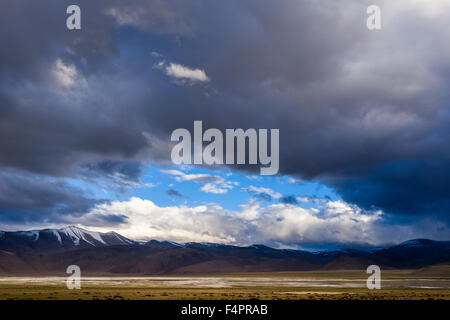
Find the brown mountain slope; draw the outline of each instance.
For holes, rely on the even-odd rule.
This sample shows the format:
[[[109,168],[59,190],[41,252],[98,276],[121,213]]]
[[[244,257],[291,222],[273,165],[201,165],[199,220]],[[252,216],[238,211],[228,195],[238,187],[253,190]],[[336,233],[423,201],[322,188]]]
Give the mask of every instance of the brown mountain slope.
[[[79,265],[84,275],[152,275],[173,274],[253,272],[297,271],[314,270],[363,269],[372,264],[385,268],[398,268],[417,269],[432,265],[450,263],[450,242],[421,239],[411,240],[394,246],[367,251],[351,249],[317,252],[313,253],[299,250],[280,250],[261,245],[255,245],[244,247],[216,244],[188,243],[182,245],[166,241],[152,241],[141,243],[125,238],[115,233],[97,233],[74,227],[51,229],[5,233],[0,238],[0,275],[6,276],[19,275],[66,275],[66,270],[69,265]]]

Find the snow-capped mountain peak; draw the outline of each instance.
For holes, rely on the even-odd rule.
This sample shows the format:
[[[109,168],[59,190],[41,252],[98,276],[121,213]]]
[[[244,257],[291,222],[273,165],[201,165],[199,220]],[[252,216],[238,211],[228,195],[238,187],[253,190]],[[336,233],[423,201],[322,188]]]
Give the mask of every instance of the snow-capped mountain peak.
[[[84,229],[74,226],[68,226],[57,230],[58,232],[63,234],[69,237],[73,241],[74,245],[78,246],[80,243],[80,241],[84,241],[93,246],[96,246],[97,242],[98,242],[105,245],[108,244],[103,240],[102,235],[102,234],[98,232],[88,231]]]
[[[45,250],[55,251],[71,249],[106,246],[117,245],[134,245],[136,242],[125,237],[115,232],[109,232],[105,233],[85,230],[85,229],[73,225],[57,229],[50,229],[23,231],[11,232],[0,232],[0,240],[3,244],[3,246],[9,247],[8,243],[15,246],[27,247],[31,247],[36,250],[44,249]]]

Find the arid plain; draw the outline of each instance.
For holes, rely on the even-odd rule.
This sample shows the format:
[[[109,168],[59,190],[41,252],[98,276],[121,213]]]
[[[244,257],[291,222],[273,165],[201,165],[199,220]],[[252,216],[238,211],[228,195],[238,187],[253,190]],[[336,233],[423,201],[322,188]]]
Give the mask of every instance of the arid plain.
[[[317,271],[262,273],[246,273],[215,275],[163,276],[142,277],[118,276],[107,277],[103,276],[82,277],[81,289],[68,290],[65,277],[0,277],[0,300],[28,299],[41,300],[160,300],[177,300],[181,299],[198,300],[258,299],[263,300],[296,300],[300,299],[313,300],[386,300],[450,300],[450,265],[440,265],[416,270],[390,270],[382,271],[381,289],[369,290],[366,286],[367,276],[363,270]]]

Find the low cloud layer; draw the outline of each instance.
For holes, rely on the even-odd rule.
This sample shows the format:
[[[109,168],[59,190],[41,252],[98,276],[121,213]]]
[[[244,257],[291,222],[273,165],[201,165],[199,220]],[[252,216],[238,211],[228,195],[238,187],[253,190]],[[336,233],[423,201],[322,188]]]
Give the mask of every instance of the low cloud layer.
[[[420,235],[426,237],[435,237],[437,233],[443,234],[440,226],[424,222],[420,225],[385,225],[386,217],[379,211],[366,211],[342,201],[329,201],[317,208],[307,209],[287,204],[274,204],[263,208],[258,201],[250,201],[237,212],[228,211],[216,204],[195,207],[179,206],[160,207],[153,202],[135,197],[125,201],[116,201],[106,204],[97,205],[90,213],[77,221],[83,225],[90,227],[83,219],[100,219],[104,216],[117,215],[126,215],[127,219],[124,223],[116,225],[115,229],[122,234],[135,239],[147,240],[151,239],[170,240],[180,242],[208,242],[245,245],[260,243],[281,247],[302,246],[320,243],[324,244],[370,246],[390,244],[410,239],[412,235]],[[107,228],[97,229],[106,232]]]

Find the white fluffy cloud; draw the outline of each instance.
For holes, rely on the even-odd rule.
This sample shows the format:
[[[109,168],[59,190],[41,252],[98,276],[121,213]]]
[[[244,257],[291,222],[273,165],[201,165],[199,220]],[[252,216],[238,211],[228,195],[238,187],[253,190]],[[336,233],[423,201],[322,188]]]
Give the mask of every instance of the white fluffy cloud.
[[[108,204],[98,205],[81,219],[86,222],[84,226],[89,228],[88,221],[101,219],[102,216],[121,215],[129,217],[126,222],[113,229],[118,232],[131,238],[145,240],[149,239],[170,240],[180,242],[212,242],[243,245],[258,243],[264,243],[275,246],[285,246],[323,243],[384,245],[387,240],[391,243],[407,240],[413,233],[411,227],[381,226],[384,219],[382,211],[374,211],[368,212],[342,201],[329,201],[324,203],[316,208],[302,208],[298,206],[283,204],[274,204],[263,208],[259,202],[252,200],[242,206],[238,212],[227,210],[216,204],[203,205],[194,207],[180,206],[160,207],[151,201],[134,197],[126,201],[114,201]],[[109,228],[97,228],[98,231],[109,231]]]
[[[327,201],[324,199],[320,198],[304,197],[296,197],[296,200],[299,202],[307,202],[320,203],[324,203]]]
[[[234,218],[219,206],[214,205],[191,207],[182,206],[160,207],[151,201],[134,197],[126,201],[114,201],[109,204],[103,204],[96,207],[82,219],[90,219],[93,217],[98,217],[107,216],[111,214],[120,215],[126,215],[128,218],[127,222],[114,230],[133,239],[154,239],[169,240],[181,242],[195,241],[206,242],[215,242],[230,243],[237,242],[240,228],[236,228],[236,223],[233,223]]]
[[[210,78],[206,74],[204,70],[196,68],[192,68],[179,64],[167,61],[164,56],[157,52],[152,52],[151,55],[156,61],[153,65],[154,69],[162,70],[166,75],[174,79],[175,83],[182,84],[192,84],[200,82],[209,82]]]
[[[167,66],[166,65],[165,71],[168,76],[173,77],[177,79],[195,81],[203,82],[207,82],[211,80],[209,78],[203,70],[199,69],[192,69],[188,67],[179,64],[171,63]]]
[[[73,64],[65,64],[59,57],[55,62],[53,68],[52,73],[57,83],[62,87],[66,88],[70,88],[75,85],[77,80],[83,80],[79,74],[75,65]]]
[[[222,194],[223,194],[227,193],[228,189],[232,188],[232,186],[230,185],[226,185],[220,186],[216,184],[210,183],[208,183],[199,189],[207,193]]]
[[[177,170],[161,170],[161,172],[171,175],[175,176],[175,180],[179,182],[186,181],[190,181],[204,183],[200,190],[207,193],[222,194],[226,193],[239,183],[236,182],[228,181],[223,178],[223,177],[215,175],[205,174],[187,174],[181,171]]]

